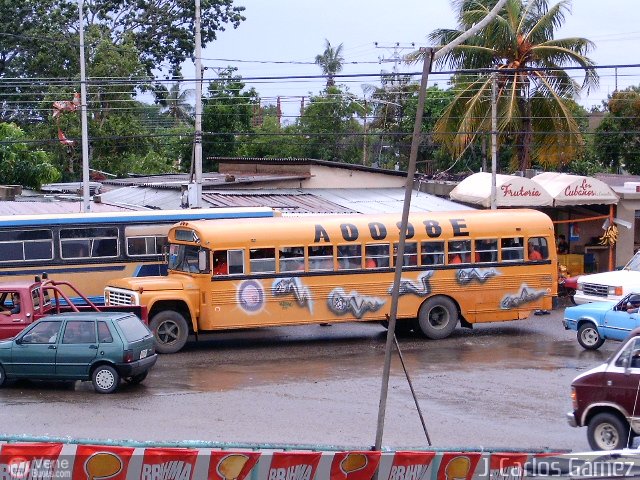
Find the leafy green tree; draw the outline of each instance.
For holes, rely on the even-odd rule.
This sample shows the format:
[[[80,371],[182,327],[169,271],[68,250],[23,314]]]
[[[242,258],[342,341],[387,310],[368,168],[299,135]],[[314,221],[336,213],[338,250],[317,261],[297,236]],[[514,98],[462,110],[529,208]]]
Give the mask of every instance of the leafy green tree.
[[[344,92],[339,87],[328,87],[321,95],[311,97],[310,102],[298,120],[298,130],[304,140],[303,151],[305,157],[351,163],[361,163],[361,141],[362,127],[353,116],[362,108],[349,94]]]
[[[210,157],[236,156],[240,145],[238,136],[243,133],[252,132],[252,121],[255,109],[259,106],[259,95],[253,87],[245,91],[245,84],[240,76],[233,74],[237,69],[229,68],[220,73],[218,78],[209,84],[206,96],[203,100],[203,117],[202,121],[203,135],[203,169],[210,172],[214,167],[214,163],[206,159]]]
[[[194,89],[181,90],[180,80],[176,79],[176,82],[172,84],[168,90],[163,85],[154,92],[156,96],[156,101],[162,108],[162,112],[172,118],[176,126],[182,123],[193,124],[194,106],[188,101],[194,94]]]
[[[14,124],[0,123],[0,176],[4,184],[16,184],[37,189],[43,184],[57,181],[60,177],[60,172],[52,165],[49,153],[34,147],[21,128]]]
[[[640,139],[638,135],[640,128],[640,87],[634,86],[621,91],[614,92],[608,99],[607,104],[608,111],[596,131],[594,146],[596,156],[606,163],[608,167],[616,171],[622,168],[635,175],[640,174]]]
[[[586,55],[594,46],[588,39],[576,37],[560,39],[554,38],[555,30],[563,24],[571,5],[570,0],[562,0],[550,6],[548,0],[509,0],[498,16],[483,29],[440,59],[439,65],[457,69],[498,69],[498,125],[501,143],[510,142],[513,148],[512,167],[523,170],[534,164],[551,167],[567,163],[577,156],[583,147],[584,141],[568,102],[582,90],[599,84],[592,62]],[[459,157],[481,132],[491,132],[491,74],[459,74],[452,78],[456,97],[435,126],[436,137],[454,157]],[[459,29],[438,29],[428,37],[436,44],[444,46],[486,16],[497,0],[457,0]],[[583,83],[579,85],[562,67],[576,65],[585,68]]]
[[[78,9],[76,0],[3,0],[0,4],[0,31],[5,33],[0,44],[0,58],[4,60],[0,69],[0,77],[9,72],[11,76],[60,76],[64,73],[77,72],[78,52]],[[194,1],[172,0],[156,0],[152,2],[135,0],[95,0],[83,3],[85,24],[89,26],[100,26],[110,33],[113,44],[119,45],[130,35],[148,74],[154,70],[164,70],[167,64],[172,72],[177,72],[181,63],[193,55],[195,47],[194,31],[195,5]],[[203,47],[217,38],[217,32],[222,31],[229,25],[236,27],[245,19],[242,15],[244,7],[233,5],[233,0],[201,0],[201,34]],[[45,71],[50,72],[56,75],[46,75]]]
[[[281,126],[278,113],[276,107],[272,105],[262,109],[260,125],[255,126],[251,134],[244,136],[240,140],[241,143],[237,152],[239,156],[261,158],[294,158],[304,156],[302,143],[297,125],[291,125]]]
[[[335,86],[335,75],[343,69],[344,58],[342,57],[343,45],[342,43],[335,48],[331,46],[330,42],[325,38],[325,49],[323,53],[316,56],[315,59],[315,63],[321,68],[323,73],[327,78],[326,86],[327,88]]]

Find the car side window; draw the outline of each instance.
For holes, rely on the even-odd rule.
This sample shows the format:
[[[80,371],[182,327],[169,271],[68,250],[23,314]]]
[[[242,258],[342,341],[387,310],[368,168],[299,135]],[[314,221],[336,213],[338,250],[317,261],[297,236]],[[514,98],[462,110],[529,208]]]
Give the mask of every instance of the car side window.
[[[25,334],[21,339],[22,343],[29,344],[51,344],[56,343],[58,335],[61,325],[61,321],[49,321],[41,320],[36,323],[34,327]]]
[[[640,368],[640,358],[635,359],[636,354],[640,353],[640,343],[637,339],[629,342],[621,352],[615,362],[615,367],[625,367]]]
[[[63,344],[73,344],[96,343],[96,326],[94,321],[68,321],[64,333],[62,341]]]
[[[99,342],[102,343],[113,343],[113,338],[106,322],[102,321],[98,321],[98,330]]]

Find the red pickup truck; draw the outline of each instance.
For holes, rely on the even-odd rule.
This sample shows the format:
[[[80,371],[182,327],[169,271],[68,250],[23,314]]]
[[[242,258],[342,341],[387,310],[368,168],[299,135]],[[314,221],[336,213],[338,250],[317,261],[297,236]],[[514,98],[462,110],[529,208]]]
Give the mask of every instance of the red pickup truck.
[[[46,316],[59,313],[85,311],[130,312],[136,314],[143,322],[147,324],[147,312],[145,307],[135,306],[97,306],[84,295],[74,286],[65,281],[54,281],[47,278],[44,274],[42,279],[36,276],[33,282],[21,281],[13,281],[0,283],[0,339],[13,337],[30,324]],[[74,303],[70,297],[83,299]]]

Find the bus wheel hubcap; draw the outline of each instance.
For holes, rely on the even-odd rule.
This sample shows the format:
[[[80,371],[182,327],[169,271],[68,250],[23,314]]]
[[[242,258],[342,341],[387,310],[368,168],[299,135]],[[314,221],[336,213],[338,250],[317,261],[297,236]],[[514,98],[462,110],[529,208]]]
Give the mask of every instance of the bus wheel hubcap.
[[[158,337],[162,343],[170,343],[174,341],[178,338],[179,329],[176,323],[168,321],[158,326],[157,333]]]

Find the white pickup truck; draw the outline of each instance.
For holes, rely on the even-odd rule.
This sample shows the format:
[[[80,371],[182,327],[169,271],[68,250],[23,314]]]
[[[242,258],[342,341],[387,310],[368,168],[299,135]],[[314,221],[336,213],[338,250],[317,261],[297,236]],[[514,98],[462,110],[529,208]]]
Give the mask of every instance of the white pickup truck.
[[[579,276],[577,283],[577,288],[574,299],[577,304],[583,304],[591,302],[608,301],[618,302],[622,297],[631,292],[640,293],[640,249],[622,269],[613,271]]]

